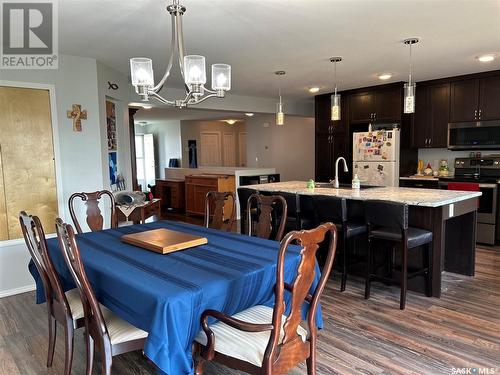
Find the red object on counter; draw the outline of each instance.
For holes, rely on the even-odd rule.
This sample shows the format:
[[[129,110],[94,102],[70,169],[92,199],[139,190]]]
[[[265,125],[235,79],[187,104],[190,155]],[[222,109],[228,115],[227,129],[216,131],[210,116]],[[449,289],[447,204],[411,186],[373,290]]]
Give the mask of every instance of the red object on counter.
[[[479,192],[480,190],[479,183],[459,182],[448,182],[447,186],[448,190],[471,191]],[[477,204],[479,208],[479,199],[477,199]]]

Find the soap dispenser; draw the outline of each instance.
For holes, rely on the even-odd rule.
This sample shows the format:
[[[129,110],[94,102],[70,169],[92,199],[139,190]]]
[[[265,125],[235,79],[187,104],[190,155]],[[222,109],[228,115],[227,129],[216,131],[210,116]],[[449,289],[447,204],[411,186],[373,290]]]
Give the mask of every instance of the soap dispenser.
[[[355,174],[353,179],[352,182],[352,189],[359,190],[360,188],[360,181],[357,174]]]

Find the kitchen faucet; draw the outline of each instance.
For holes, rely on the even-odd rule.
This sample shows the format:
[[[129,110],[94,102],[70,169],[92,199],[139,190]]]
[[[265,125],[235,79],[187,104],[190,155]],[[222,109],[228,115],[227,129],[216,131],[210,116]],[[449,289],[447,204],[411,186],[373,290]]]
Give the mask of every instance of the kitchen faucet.
[[[332,187],[337,188],[339,188],[338,168],[339,161],[342,160],[344,165],[344,172],[348,172],[347,162],[346,161],[344,157],[340,157],[336,159],[335,166],[335,178],[333,181],[329,181],[335,185]]]

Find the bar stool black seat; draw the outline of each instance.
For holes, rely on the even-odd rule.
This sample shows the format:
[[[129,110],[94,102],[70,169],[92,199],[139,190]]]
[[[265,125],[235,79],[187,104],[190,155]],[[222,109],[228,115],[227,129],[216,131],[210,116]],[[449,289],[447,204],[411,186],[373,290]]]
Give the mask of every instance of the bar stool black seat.
[[[427,296],[431,296],[432,274],[431,270],[432,246],[433,234],[429,231],[408,226],[408,205],[389,201],[373,200],[369,200],[365,202],[365,214],[368,227],[368,271],[366,275],[365,290],[365,300],[370,297],[371,280],[377,280],[392,283],[396,283],[400,284],[401,291],[400,298],[400,309],[405,310],[407,290],[407,282],[410,278],[421,275],[426,276],[426,292]],[[373,241],[378,240],[390,241],[400,245],[401,249],[401,265],[400,280],[396,280],[376,274],[373,269],[374,264]],[[422,253],[423,267],[408,274],[408,251],[425,245],[425,249]],[[391,270],[392,268],[392,253],[391,255]]]
[[[363,219],[349,218],[346,199],[333,196],[314,195],[313,198],[313,206],[317,221],[317,225],[327,222],[332,222],[336,225],[342,245],[337,247],[338,251],[336,257],[340,257],[341,261],[341,286],[340,290],[344,291],[346,287],[347,277],[347,271],[349,259],[349,254],[352,249],[353,243],[352,239],[357,236],[367,233],[367,226]]]

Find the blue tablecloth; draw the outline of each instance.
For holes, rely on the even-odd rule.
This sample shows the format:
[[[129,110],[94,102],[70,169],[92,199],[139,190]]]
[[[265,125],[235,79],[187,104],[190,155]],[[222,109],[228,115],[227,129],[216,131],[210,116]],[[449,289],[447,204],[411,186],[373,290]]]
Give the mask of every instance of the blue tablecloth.
[[[192,341],[201,328],[199,320],[203,310],[213,309],[232,314],[258,304],[272,306],[274,299],[273,288],[275,284],[277,255],[279,247],[278,242],[218,231],[188,224],[166,221],[160,221],[154,223],[130,226],[78,235],[77,240],[86,271],[98,300],[122,318],[149,333],[144,352],[163,372],[172,375],[193,373],[192,358]],[[138,232],[156,228],[166,228],[208,237],[208,244],[166,255],[162,255],[122,243],[119,238],[124,234]],[[49,251],[66,291],[75,287],[62,256],[57,239],[48,239]],[[292,280],[298,264],[300,247],[295,246],[287,253],[285,269],[287,282]],[[31,262],[29,268],[37,284],[37,303],[44,302],[45,297],[41,280],[34,266]],[[322,327],[321,313],[318,309],[318,327]],[[315,285],[319,278],[319,268],[317,268]]]

